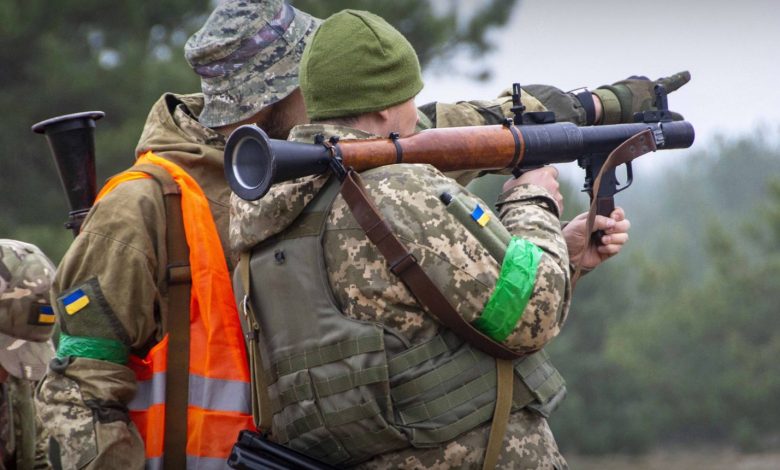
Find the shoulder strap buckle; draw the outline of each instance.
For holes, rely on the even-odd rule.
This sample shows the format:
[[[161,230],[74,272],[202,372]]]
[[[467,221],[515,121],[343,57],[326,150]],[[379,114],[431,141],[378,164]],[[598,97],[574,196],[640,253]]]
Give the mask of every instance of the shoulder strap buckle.
[[[406,252],[404,256],[392,262],[389,269],[393,274],[399,277],[408,269],[419,262],[414,255],[410,252]]]

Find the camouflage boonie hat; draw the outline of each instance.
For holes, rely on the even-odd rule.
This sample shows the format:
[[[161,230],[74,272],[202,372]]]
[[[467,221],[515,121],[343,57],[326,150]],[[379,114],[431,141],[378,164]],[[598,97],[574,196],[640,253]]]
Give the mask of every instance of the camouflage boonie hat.
[[[52,334],[55,321],[55,315],[49,302],[49,292],[55,272],[54,264],[34,245],[14,240],[0,239],[0,365],[15,377],[37,380],[45,373],[46,365],[55,353],[49,340]]]
[[[218,5],[201,29],[191,36],[185,45],[185,58],[201,78],[201,85],[205,98],[204,108],[199,117],[200,123],[208,127],[217,127],[236,123],[257,113],[263,108],[283,99],[298,87],[298,65],[307,41],[321,21],[299,10],[280,0],[226,0]]]

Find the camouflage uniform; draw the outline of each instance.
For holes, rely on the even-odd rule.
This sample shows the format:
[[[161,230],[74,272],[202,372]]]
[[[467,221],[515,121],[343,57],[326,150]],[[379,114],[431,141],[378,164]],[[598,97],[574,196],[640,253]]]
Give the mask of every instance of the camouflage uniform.
[[[430,166],[392,165],[364,172],[362,176],[371,196],[398,234],[410,247],[420,263],[460,313],[471,321],[481,312],[495,285],[500,266],[465,228],[446,214],[446,209],[429,187],[449,187],[458,192],[465,190]],[[440,326],[415,300],[400,280],[390,272],[384,259],[356,223],[343,199],[338,195],[328,215],[323,242],[323,251],[332,292],[344,315],[353,319],[380,323],[398,334],[410,345],[420,344],[438,333]],[[544,251],[533,294],[517,326],[504,343],[515,350],[528,351],[541,348],[560,331],[570,304],[571,287],[569,283],[567,250],[561,233],[556,206],[548,192],[540,187],[522,185],[503,194],[499,202],[501,219],[509,231],[530,241]],[[230,231],[231,246],[236,251],[244,251],[295,224],[295,219],[323,186],[326,176],[313,176],[275,185],[263,199],[251,203],[232,196]],[[512,414],[499,462],[501,468],[562,468],[566,465],[558,450],[545,419],[526,409]],[[485,423],[439,448],[427,449],[410,448],[394,453],[379,456],[358,466],[364,468],[477,468],[482,464],[490,423]],[[358,130],[332,125],[305,125],[293,129],[290,140],[312,142],[316,134],[346,138],[369,138],[374,136]]]
[[[0,239],[0,368],[7,377],[1,383],[0,394],[0,468],[39,469],[50,468],[47,456],[48,438],[37,419],[33,402],[33,389],[45,372],[48,361],[53,357],[54,351],[50,340],[54,324],[54,316],[48,300],[50,288],[55,269],[51,261],[35,246],[14,240]]]
[[[237,122],[286,97],[297,85],[297,63],[304,48],[304,40],[316,27],[318,21],[279,0],[227,0],[219,4],[202,29],[193,35],[185,46],[185,57],[202,79],[203,95],[163,95],[151,110],[135,154],[149,150],[183,168],[204,191],[230,268],[234,265],[227,248],[229,190],[223,172],[224,137],[210,128]],[[165,201],[158,183],[148,178],[121,183],[93,207],[80,233],[62,261],[53,289],[54,307],[64,333],[86,344],[104,344],[120,356],[144,356],[168,331],[166,268],[169,262],[166,250]],[[127,406],[136,394],[137,382],[126,360],[102,360],[78,351],[55,359],[36,396],[42,416],[59,448],[58,456],[64,468],[140,468],[144,467],[144,445],[134,424],[130,421]],[[72,293],[84,294],[78,309],[66,308],[66,302]]]
[[[95,337],[110,341],[132,354],[142,357],[165,335],[167,314],[165,203],[160,186],[152,179],[141,179],[122,183],[93,207],[80,233],[61,262],[54,284],[52,297],[63,333],[78,337]],[[82,357],[56,357],[37,395],[42,418],[57,443],[63,468],[79,468],[89,464],[92,468],[142,468],[144,464],[143,444],[134,425],[129,421],[127,405],[135,395],[136,381],[133,372],[124,364]],[[152,108],[138,146],[138,151],[151,149],[158,155],[179,165],[195,178],[207,197],[223,246],[227,247],[227,231],[229,190],[223,176],[222,154],[225,140],[221,135],[199,124],[196,118],[203,107],[203,96],[165,94]],[[88,295],[89,303],[78,312],[67,314],[62,298],[79,288]]]

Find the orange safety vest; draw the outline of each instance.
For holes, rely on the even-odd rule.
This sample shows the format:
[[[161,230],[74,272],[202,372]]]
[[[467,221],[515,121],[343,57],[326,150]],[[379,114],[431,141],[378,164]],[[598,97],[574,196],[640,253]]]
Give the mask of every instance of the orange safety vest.
[[[181,202],[185,236],[189,250],[189,257],[192,279],[190,314],[189,390],[187,416],[187,460],[189,468],[223,468],[240,430],[254,428],[251,412],[249,368],[231,282],[219,237],[204,193],[194,179],[177,165],[148,151],[137,159],[137,164],[148,163],[160,166],[169,172],[181,190]],[[130,356],[129,367],[135,372],[139,391],[129,405],[131,419],[137,427],[144,441],[148,468],[162,468],[168,334],[144,358]],[[130,171],[118,175],[109,180],[97,197],[96,202],[122,182],[151,177],[144,172]]]

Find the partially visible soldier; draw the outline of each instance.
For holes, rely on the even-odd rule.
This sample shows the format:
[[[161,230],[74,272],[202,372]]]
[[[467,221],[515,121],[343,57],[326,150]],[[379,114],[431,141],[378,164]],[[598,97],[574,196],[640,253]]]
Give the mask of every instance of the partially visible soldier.
[[[262,427],[277,442],[337,466],[384,469],[467,468],[561,468],[565,466],[545,419],[565,395],[563,381],[541,349],[558,333],[568,314],[571,297],[568,248],[560,224],[561,200],[554,167],[530,171],[504,185],[497,215],[455,181],[428,165],[388,165],[361,173],[366,193],[382,217],[371,216],[370,202],[359,202],[362,189],[343,190],[331,173],[275,184],[264,198],[249,203],[233,196],[230,231],[232,247],[243,254],[238,271],[237,298],[253,324],[255,353],[263,360],[254,366]],[[371,139],[397,131],[402,137],[412,134],[418,121],[414,98],[423,86],[416,54],[404,37],[377,15],[348,9],[324,21],[304,53],[300,73],[302,89],[311,124],[294,127],[289,140],[312,143],[318,138]],[[434,291],[462,318],[500,345],[524,356],[514,362],[500,361],[482,351],[484,344],[453,334],[455,321],[432,315],[443,308]],[[467,207],[472,217],[456,218],[440,199],[444,192]],[[508,243],[494,251],[481,242],[485,231]]]
[[[42,427],[37,420],[33,399],[33,391],[36,383],[44,376],[48,362],[54,357],[54,350],[50,340],[55,322],[55,316],[49,301],[49,292],[55,271],[54,265],[36,246],[15,240],[0,239],[0,382],[2,386],[0,394],[0,468],[13,469],[40,469],[49,468],[47,456],[47,439]]]

